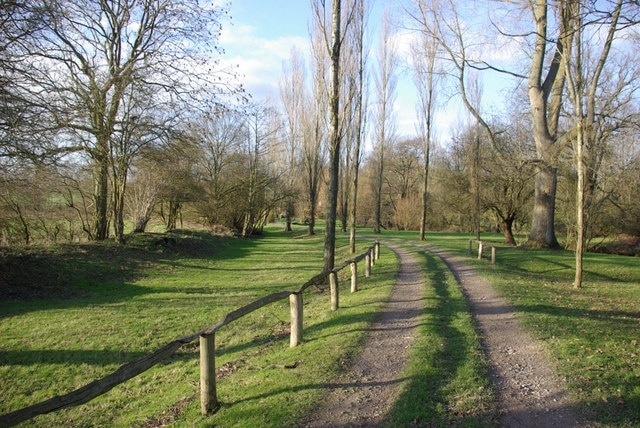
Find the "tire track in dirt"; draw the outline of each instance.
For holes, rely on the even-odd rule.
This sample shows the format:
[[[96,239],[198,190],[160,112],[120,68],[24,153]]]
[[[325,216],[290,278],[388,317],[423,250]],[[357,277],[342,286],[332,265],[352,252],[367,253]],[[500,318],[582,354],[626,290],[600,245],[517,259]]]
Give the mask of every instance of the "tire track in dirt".
[[[369,329],[363,350],[355,359],[351,367],[331,384],[327,386],[328,392],[320,407],[308,417],[303,426],[312,427],[377,426],[383,423],[385,417],[401,391],[403,384],[409,380],[402,377],[408,358],[408,353],[417,331],[418,318],[424,308],[422,300],[424,282],[420,267],[413,256],[406,250],[391,244],[385,243],[400,258],[400,266],[395,285],[389,300]]]
[[[454,275],[470,305],[491,369],[490,375],[500,412],[498,424],[505,427],[575,427],[590,426],[578,414],[562,379],[556,373],[544,352],[542,345],[523,329],[513,308],[482,278],[469,266],[447,253],[426,245],[412,244],[415,248],[432,253],[440,258]],[[302,423],[303,427],[371,427],[383,424],[386,416],[408,379],[402,377],[408,358],[408,351],[417,332],[417,319],[424,307],[422,303],[424,281],[420,267],[413,255],[404,248],[384,242],[401,259],[397,281],[389,301],[370,328],[363,350],[347,371],[327,387],[328,391],[321,405]]]
[[[578,416],[574,404],[570,398],[563,379],[558,376],[544,352],[542,344],[536,340],[522,327],[515,311],[494,289],[469,266],[447,253],[425,245],[418,246],[441,258],[451,271],[462,288],[472,310],[477,327],[482,338],[483,347],[491,366],[490,380],[492,381],[501,413],[499,423],[505,427],[569,427],[588,426],[589,424]]]

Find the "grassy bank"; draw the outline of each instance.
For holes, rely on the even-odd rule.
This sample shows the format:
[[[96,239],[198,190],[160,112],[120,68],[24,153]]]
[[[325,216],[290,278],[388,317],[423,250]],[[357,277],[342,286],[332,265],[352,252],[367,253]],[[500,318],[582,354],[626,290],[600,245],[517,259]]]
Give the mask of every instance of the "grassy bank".
[[[173,340],[215,324],[223,314],[272,292],[295,288],[322,269],[322,236],[305,237],[303,229],[290,235],[272,227],[263,237],[254,239],[218,238],[205,233],[181,232],[174,235],[140,235],[121,248],[112,244],[59,246],[46,248],[0,249],[0,414],[73,390]],[[35,426],[291,426],[299,422],[321,399],[326,383],[333,382],[359,348],[370,321],[389,295],[399,264],[391,251],[383,247],[380,259],[358,293],[349,294],[346,273],[341,277],[341,310],[331,312],[328,290],[311,289],[305,295],[304,341],[300,347],[288,349],[289,302],[272,304],[222,329],[216,336],[219,398],[223,406],[214,416],[203,418],[199,412],[198,343],[190,344],[160,365],[84,405],[35,418],[27,424]],[[588,418],[605,426],[637,426],[640,422],[640,270],[636,258],[589,254],[585,255],[585,286],[573,291],[573,252],[499,248],[497,267],[469,256],[465,234],[428,234],[427,243],[452,252],[478,268],[518,310],[526,327],[542,340]],[[387,418],[390,426],[439,425],[486,426],[494,421],[495,409],[485,375],[487,370],[464,298],[450,273],[439,260],[415,247],[417,233],[383,232],[382,239],[399,238],[423,266],[426,285],[422,298],[425,306],[406,376],[411,382]],[[339,260],[348,258],[346,237],[339,237]],[[487,235],[482,238],[500,242],[501,237]],[[362,241],[358,253],[370,244]]]

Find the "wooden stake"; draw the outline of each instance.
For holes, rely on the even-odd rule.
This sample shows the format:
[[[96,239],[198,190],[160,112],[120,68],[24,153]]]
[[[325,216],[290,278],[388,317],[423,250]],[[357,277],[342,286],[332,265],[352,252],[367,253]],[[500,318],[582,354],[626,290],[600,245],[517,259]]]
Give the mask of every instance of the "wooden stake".
[[[371,273],[371,250],[370,250],[366,253],[365,260],[365,277],[370,277]]]
[[[216,391],[215,364],[215,334],[213,333],[205,336],[201,334],[200,339],[200,376],[201,398],[201,414],[204,416],[215,413],[219,407]]]
[[[351,262],[350,266],[351,272],[351,292],[353,293],[358,291],[357,280],[357,263],[355,262]]]
[[[291,317],[290,340],[290,347],[296,347],[302,341],[303,331],[303,303],[302,293],[296,294],[290,294],[290,311]]]
[[[336,272],[332,271],[329,276],[330,280],[331,298],[331,310],[336,311],[339,306],[339,295],[338,278]]]

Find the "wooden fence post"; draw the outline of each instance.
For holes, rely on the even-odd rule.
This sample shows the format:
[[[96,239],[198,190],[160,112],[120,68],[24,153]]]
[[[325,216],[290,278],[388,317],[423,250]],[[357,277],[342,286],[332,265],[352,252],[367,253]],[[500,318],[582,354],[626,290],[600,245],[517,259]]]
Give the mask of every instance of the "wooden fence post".
[[[371,273],[371,249],[369,249],[366,254],[365,257],[365,277],[370,277]]]
[[[356,262],[352,262],[350,263],[351,275],[351,293],[359,291],[358,290],[357,281],[357,264]]]
[[[216,390],[215,365],[215,333],[207,335],[201,335],[199,339],[200,345],[200,378],[201,400],[201,414],[205,416],[214,413],[219,407]]]
[[[375,259],[378,260],[380,256],[380,243],[381,242],[377,241],[375,243]]]
[[[482,258],[483,249],[483,245],[482,241],[479,241],[478,246],[478,259],[481,260]]]
[[[302,293],[292,293],[289,298],[290,300],[291,328],[290,326],[290,347],[296,347],[301,342],[303,334],[303,302]]]
[[[337,273],[334,271],[332,271],[329,276],[330,281],[331,301],[331,310],[336,311],[339,307],[339,287]]]
[[[471,239],[469,239],[468,243],[469,253],[470,255],[473,254],[472,247],[473,240]]]
[[[496,248],[497,247],[493,246],[491,248],[491,264],[494,265],[496,264]]]

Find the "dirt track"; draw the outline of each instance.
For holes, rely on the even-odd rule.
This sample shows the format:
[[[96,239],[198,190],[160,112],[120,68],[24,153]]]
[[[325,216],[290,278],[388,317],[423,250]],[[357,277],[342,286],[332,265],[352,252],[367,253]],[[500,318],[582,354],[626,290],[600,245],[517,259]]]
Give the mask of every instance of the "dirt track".
[[[310,416],[304,426],[309,427],[375,426],[381,424],[406,379],[402,375],[406,364],[408,352],[417,331],[417,319],[422,309],[421,299],[423,286],[420,268],[414,258],[404,249],[385,244],[394,250],[401,260],[397,281],[389,301],[370,329],[364,350],[355,360],[351,368],[332,384],[322,406]]]
[[[426,246],[418,247],[439,256],[454,274],[469,302],[491,367],[491,377],[500,410],[499,425],[507,427],[571,427],[588,425],[577,417],[562,380],[554,371],[540,345],[522,328],[514,311],[492,288],[467,265],[445,253]],[[403,376],[409,349],[417,332],[417,318],[422,308],[420,301],[424,284],[419,265],[410,253],[397,245],[386,242],[384,244],[395,252],[400,259],[400,269],[391,298],[371,328],[363,351],[351,368],[332,384],[323,403],[307,420],[304,427],[374,426],[382,424],[387,413],[397,397],[403,383],[407,381]]]
[[[535,340],[522,327],[513,308],[506,303],[493,289],[489,283],[477,275],[469,266],[445,253],[429,247],[423,247],[442,259],[453,273],[463,290],[472,309],[477,326],[482,338],[483,346],[491,366],[491,378],[501,412],[500,425],[507,427],[565,427],[586,426],[576,415],[563,381],[555,372],[544,353],[542,345]]]

